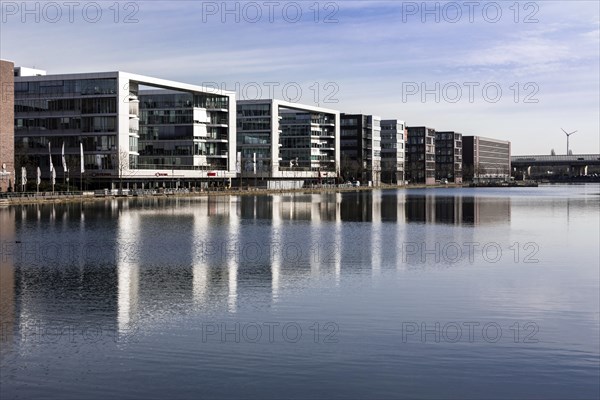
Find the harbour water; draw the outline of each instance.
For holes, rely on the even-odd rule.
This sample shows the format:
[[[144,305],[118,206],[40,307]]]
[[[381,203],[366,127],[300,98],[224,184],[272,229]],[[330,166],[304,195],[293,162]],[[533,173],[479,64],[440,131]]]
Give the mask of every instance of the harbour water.
[[[128,199],[81,204],[12,206],[0,210],[1,257],[0,294],[1,305],[0,398],[120,398],[493,398],[588,399],[600,397],[600,186],[591,184],[529,188],[483,188],[362,191],[340,193]]]

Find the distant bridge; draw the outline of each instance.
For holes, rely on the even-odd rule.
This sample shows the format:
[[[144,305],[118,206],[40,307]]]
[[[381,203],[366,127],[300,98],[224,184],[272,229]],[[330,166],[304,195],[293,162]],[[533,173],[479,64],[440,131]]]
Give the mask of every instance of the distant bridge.
[[[580,154],[576,155],[535,155],[511,156],[511,162],[513,170],[513,176],[518,178],[524,176],[529,178],[559,176],[577,177],[600,173],[600,154]]]

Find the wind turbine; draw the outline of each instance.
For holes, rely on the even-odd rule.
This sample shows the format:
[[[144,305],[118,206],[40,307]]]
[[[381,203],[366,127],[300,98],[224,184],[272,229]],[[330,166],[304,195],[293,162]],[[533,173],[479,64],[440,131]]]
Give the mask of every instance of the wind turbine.
[[[567,138],[567,155],[569,155],[569,137],[573,134],[577,132],[577,130],[569,133],[562,128],[561,129],[565,134]]]

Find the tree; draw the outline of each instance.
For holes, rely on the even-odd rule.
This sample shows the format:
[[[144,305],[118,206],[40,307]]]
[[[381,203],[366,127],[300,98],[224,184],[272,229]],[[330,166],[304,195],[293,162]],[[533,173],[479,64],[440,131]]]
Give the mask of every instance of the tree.
[[[77,187],[76,182],[76,178],[79,177],[81,181],[81,177],[80,171],[81,165],[81,161],[79,155],[75,156],[74,155],[70,155],[66,158],[68,171],[67,176],[71,179],[69,179],[72,183],[73,190],[76,190]],[[79,186],[81,186],[81,182],[80,182]]]
[[[551,149],[551,153],[550,154],[551,156],[555,156],[556,154],[554,149]]]
[[[569,150],[568,155],[572,156],[573,155],[573,151],[571,150]]]
[[[351,180],[351,179],[355,180],[359,178],[362,179],[362,175],[363,169],[360,162],[352,159],[345,154],[342,157],[340,165],[341,173],[345,180]]]
[[[381,181],[381,169],[382,171],[381,165],[381,161],[375,160],[373,160],[372,165],[372,185],[375,186],[379,186]]]
[[[482,165],[478,163],[474,165],[473,172],[474,178],[480,178],[488,173],[487,169]]]
[[[114,160],[113,167],[116,167],[118,173],[119,185],[119,189],[122,190],[123,186],[123,176],[125,172],[129,170],[129,153],[126,149],[122,149],[112,155]]]

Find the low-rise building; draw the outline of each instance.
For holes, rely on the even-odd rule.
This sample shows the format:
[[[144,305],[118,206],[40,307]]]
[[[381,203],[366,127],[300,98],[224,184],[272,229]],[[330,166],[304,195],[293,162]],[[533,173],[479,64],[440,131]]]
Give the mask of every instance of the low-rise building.
[[[0,162],[0,192],[5,192],[9,190],[14,190],[15,186],[14,147],[14,72],[13,74],[14,65],[11,61],[0,60]]]
[[[477,136],[463,136],[463,176],[465,180],[476,182],[485,181],[509,180],[511,173],[511,142]]]
[[[381,120],[381,179],[383,183],[394,184],[399,184],[403,185],[405,181],[404,170],[405,172],[405,155],[406,127],[404,121],[396,119]]]
[[[355,114],[341,114],[341,137],[340,141],[341,149],[341,173],[344,179],[349,180],[357,180],[361,182],[361,185],[368,185],[379,186],[381,182],[382,163],[381,165],[381,118],[375,115]]]
[[[435,130],[431,128],[420,126],[422,127],[407,127],[407,134],[405,170],[406,178],[409,183],[427,184],[428,185],[435,184]]]
[[[462,183],[462,134],[452,131],[438,132],[435,137],[435,151],[436,155],[435,160],[436,180],[441,181],[445,180],[458,184]]]
[[[50,178],[50,156],[59,184],[69,177],[75,181],[84,180],[88,188],[121,187],[135,189],[165,187],[195,187],[235,177],[236,137],[235,93],[118,71],[110,72],[45,75],[40,71],[16,68],[15,73],[15,156],[32,168],[40,167],[43,180]],[[64,145],[66,170],[61,160]],[[81,147],[83,152],[83,174],[81,170]]]
[[[283,187],[284,181],[297,186],[310,182],[317,183],[337,179],[340,156],[340,111],[274,99],[246,100],[237,102],[237,145],[240,152],[239,163],[240,178],[249,184],[253,183],[270,187]]]

